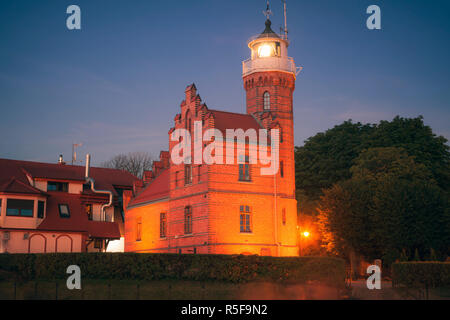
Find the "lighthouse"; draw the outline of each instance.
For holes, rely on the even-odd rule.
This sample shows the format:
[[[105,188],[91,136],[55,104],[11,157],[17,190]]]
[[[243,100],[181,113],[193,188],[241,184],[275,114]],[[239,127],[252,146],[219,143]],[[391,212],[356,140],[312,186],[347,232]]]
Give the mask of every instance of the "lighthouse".
[[[289,41],[287,37],[287,32],[280,34],[275,33],[271,27],[271,22],[269,18],[270,11],[267,7],[265,26],[263,32],[251,38],[247,43],[250,50],[250,58],[242,62],[242,73],[244,88],[246,92],[246,112],[257,119],[269,130],[275,128],[279,129],[280,135],[280,164],[276,182],[278,197],[282,195],[290,199],[295,199],[295,173],[294,150],[293,109],[293,96],[296,78],[302,67],[296,67],[294,59],[288,56]]]

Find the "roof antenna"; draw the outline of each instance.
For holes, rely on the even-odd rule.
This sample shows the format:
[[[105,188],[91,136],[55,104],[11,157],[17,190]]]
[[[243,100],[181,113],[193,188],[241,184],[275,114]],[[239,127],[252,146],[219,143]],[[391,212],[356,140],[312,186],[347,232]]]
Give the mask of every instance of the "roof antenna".
[[[263,10],[263,15],[266,16],[266,19],[269,20],[269,16],[272,15],[272,11],[270,9],[269,0],[267,0],[267,5],[266,10]]]
[[[284,34],[284,37],[287,41],[288,36],[287,21],[287,16],[286,11],[287,13],[286,4],[286,0],[280,0],[283,2],[284,12],[284,28],[280,28],[281,32],[285,33]]]

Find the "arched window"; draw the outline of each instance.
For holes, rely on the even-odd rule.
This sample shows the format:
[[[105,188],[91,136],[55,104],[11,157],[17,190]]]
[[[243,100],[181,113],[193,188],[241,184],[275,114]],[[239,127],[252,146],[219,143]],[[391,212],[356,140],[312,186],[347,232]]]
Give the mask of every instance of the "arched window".
[[[263,96],[263,100],[264,104],[263,103],[264,110],[270,110],[270,96],[269,92],[265,91],[267,92],[264,92]]]

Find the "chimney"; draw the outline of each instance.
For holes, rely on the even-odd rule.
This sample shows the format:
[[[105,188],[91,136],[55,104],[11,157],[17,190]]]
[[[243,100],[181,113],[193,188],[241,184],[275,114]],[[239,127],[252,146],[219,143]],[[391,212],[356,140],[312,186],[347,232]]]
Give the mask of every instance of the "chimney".
[[[143,189],[144,185],[143,181],[141,180],[135,180],[133,183],[133,192],[135,196]]]
[[[144,185],[148,185],[153,179],[153,171],[149,170],[145,170],[143,173],[143,179]]]
[[[60,154],[58,160],[58,164],[64,165],[65,163],[63,160],[63,156],[64,155]]]
[[[86,179],[89,178],[90,172],[90,154],[86,154],[85,171],[85,177]]]

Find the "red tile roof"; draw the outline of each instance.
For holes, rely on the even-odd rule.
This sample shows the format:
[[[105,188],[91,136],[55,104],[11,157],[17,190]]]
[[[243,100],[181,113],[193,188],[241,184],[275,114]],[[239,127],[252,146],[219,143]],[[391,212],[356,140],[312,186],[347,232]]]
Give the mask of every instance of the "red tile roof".
[[[169,175],[170,169],[165,169],[147,186],[134,198],[130,202],[127,207],[132,207],[138,205],[166,198],[169,196]]]
[[[237,129],[239,128],[245,131],[251,128],[257,130],[262,128],[260,125],[252,115],[229,112],[225,111],[214,110],[208,109],[213,114],[214,120],[215,128],[220,130],[224,134],[226,133],[226,129]]]
[[[89,221],[83,205],[80,200],[80,195],[60,192],[47,192],[50,196],[47,203],[46,217],[38,227],[37,230],[42,230],[84,232],[93,237],[114,238],[120,238],[119,228],[117,224],[112,222]],[[59,213],[59,204],[68,204],[70,216],[68,217],[62,218]]]
[[[24,194],[41,195],[45,195],[45,192],[31,186],[27,183],[25,183],[19,180],[14,177],[11,177],[10,179],[6,181],[0,182],[0,192],[16,194]]]
[[[67,165],[35,162],[27,161],[4,159],[0,159],[0,182],[7,180],[13,177],[24,183],[30,185],[26,176],[29,175],[33,178],[61,180],[84,181],[85,170],[85,166]],[[106,168],[90,167],[90,175],[95,181],[95,189],[112,191],[114,195],[117,195],[114,186],[132,187],[134,181],[139,179],[126,171]]]
[[[63,231],[67,231],[83,232],[94,237],[115,238],[120,238],[119,228],[117,222],[111,222],[89,221],[84,206],[85,201],[89,200],[93,200],[107,203],[107,196],[93,193],[89,191],[77,194],[70,194],[66,192],[44,192],[30,185],[27,175],[34,179],[38,178],[47,179],[78,181],[83,182],[85,167],[81,166],[64,165],[4,159],[0,159],[0,192],[9,193],[37,194],[48,195],[46,215],[43,221],[38,227],[39,230]],[[140,180],[129,173],[121,170],[91,167],[90,174],[95,181],[95,189],[112,191],[117,197],[115,186],[125,187],[131,189],[134,182]],[[60,218],[58,204],[68,204],[71,217],[65,218]]]

